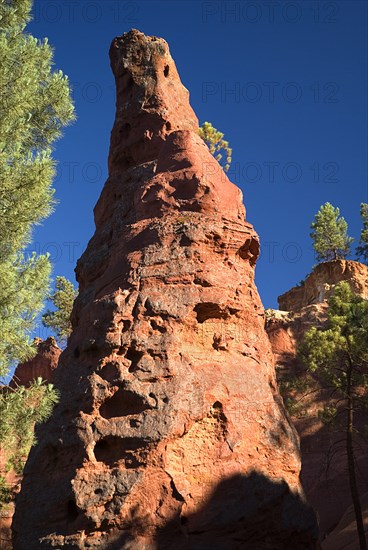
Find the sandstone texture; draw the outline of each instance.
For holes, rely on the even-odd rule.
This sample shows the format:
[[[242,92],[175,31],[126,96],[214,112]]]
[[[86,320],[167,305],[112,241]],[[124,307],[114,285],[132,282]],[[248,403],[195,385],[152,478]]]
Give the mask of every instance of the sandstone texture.
[[[285,311],[298,311],[304,307],[314,304],[318,304],[323,302],[328,299],[335,285],[342,281],[348,282],[353,290],[364,298],[368,300],[368,266],[359,262],[348,260],[333,260],[335,261],[323,262],[317,265],[306,279],[303,285],[293,288],[278,298],[279,309]]]
[[[301,406],[291,417],[300,437],[302,462],[301,479],[309,501],[318,513],[321,539],[323,549],[358,548],[356,537],[356,527],[351,521],[351,511],[344,516],[351,503],[349,481],[346,463],[346,453],[342,434],[324,425],[318,417],[318,411],[331,401],[331,394],[328,390],[303,396],[296,392],[296,398],[300,400]],[[294,288],[279,297],[279,305],[283,310],[266,310],[266,328],[275,357],[280,380],[291,375],[302,378],[305,374],[296,353],[298,343],[302,340],[304,333],[313,326],[323,326],[327,319],[327,301],[335,285],[344,280],[348,282],[354,290],[364,298],[368,298],[368,267],[358,262],[342,260],[320,263],[306,279],[303,286]],[[367,470],[368,452],[368,444],[366,438],[355,434],[355,453],[359,491],[362,496],[368,492],[368,474]],[[360,411],[355,419],[358,430],[362,435],[365,431],[366,415]],[[350,536],[349,544],[345,545],[349,532]]]
[[[80,289],[72,314],[73,332],[55,375],[62,398],[49,422],[37,430],[39,444],[30,453],[13,524],[15,550],[54,548],[155,550],[160,549],[315,549],[317,532],[315,516],[305,501],[299,481],[300,461],[297,436],[289,421],[277,389],[272,351],[264,328],[264,312],[254,282],[254,269],[259,251],[258,236],[246,220],[240,190],[229,181],[198,135],[198,123],[165,41],[133,30],[114,40],[109,54],[117,86],[117,105],[109,158],[109,176],[95,209],[96,232],[76,267]]]
[[[326,320],[327,302],[317,304],[313,304],[296,311],[266,310],[266,329],[275,358],[276,365],[279,367],[292,367],[297,365],[297,344],[302,340],[304,333],[313,326],[323,326]]]
[[[352,290],[364,298],[368,300],[368,266],[359,262],[348,260],[335,260],[318,264],[306,278],[303,284],[295,287],[278,297],[279,310],[266,310],[266,328],[271,344],[277,366],[290,366],[296,363],[296,348],[306,331],[313,326],[322,326],[326,319],[327,301],[336,285],[342,281],[348,282]]]
[[[30,384],[30,383],[40,377],[47,382],[53,382],[54,372],[58,365],[59,358],[62,351],[57,345],[56,340],[52,337],[50,337],[45,340],[40,339],[36,339],[37,353],[35,357],[17,366],[12,379],[9,385],[13,388],[23,384],[27,388]]]

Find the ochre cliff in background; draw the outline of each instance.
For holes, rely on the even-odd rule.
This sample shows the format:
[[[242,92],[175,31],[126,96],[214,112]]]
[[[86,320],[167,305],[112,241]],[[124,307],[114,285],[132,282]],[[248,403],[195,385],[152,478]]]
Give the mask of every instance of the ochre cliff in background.
[[[264,311],[254,283],[254,269],[259,251],[258,236],[246,219],[240,190],[230,182],[198,134],[198,123],[165,41],[134,30],[114,40],[109,53],[117,87],[117,105],[109,158],[109,176],[95,209],[96,232],[76,268],[80,287],[73,313],[73,333],[60,359],[56,382],[62,397],[50,421],[37,431],[39,443],[28,459],[13,526],[15,550],[37,550],[43,548],[148,549],[313,549],[317,535],[315,515],[305,502],[299,481],[300,460],[296,433],[288,421],[276,386],[273,357],[264,325]]]
[[[40,377],[46,382],[52,383],[54,378],[54,372],[58,365],[59,358],[62,351],[57,344],[55,338],[50,337],[45,340],[38,338],[35,339],[35,343],[37,347],[37,353],[35,357],[18,365],[15,371],[12,379],[9,385],[13,388],[22,385],[29,387],[30,383]]]
[[[331,391],[312,392],[306,391],[295,391],[295,401],[299,405],[291,417],[301,439],[302,471],[302,482],[309,501],[318,513],[320,528],[320,535],[323,550],[335,550],[344,548],[359,549],[359,543],[352,508],[345,448],[341,431],[326,426],[318,416],[318,410],[331,403]],[[274,353],[280,381],[296,377],[301,381],[305,376],[305,372],[297,355],[297,348],[307,330],[314,326],[323,326],[327,318],[328,299],[331,295],[336,285],[342,281],[348,282],[354,292],[368,300],[368,266],[351,260],[337,260],[318,264],[302,285],[293,288],[278,298],[280,310],[266,310],[266,327]],[[367,470],[368,452],[367,438],[365,436],[366,414],[361,410],[356,416],[356,423],[361,435],[355,434],[354,449],[357,467],[358,485],[364,513],[366,530],[368,537],[368,474]]]

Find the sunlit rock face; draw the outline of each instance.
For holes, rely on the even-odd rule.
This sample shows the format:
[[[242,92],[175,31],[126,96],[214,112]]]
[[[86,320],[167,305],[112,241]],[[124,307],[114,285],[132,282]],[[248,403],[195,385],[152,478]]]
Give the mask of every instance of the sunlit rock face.
[[[365,299],[368,299],[368,266],[357,261],[337,259],[339,260],[328,261],[318,264],[300,285],[293,288],[278,297],[279,309],[285,311],[297,312],[305,307],[326,302],[331,295],[335,286],[340,282],[345,281],[349,284],[353,291]]]
[[[29,386],[32,382],[38,378],[42,378],[46,382],[53,382],[55,371],[58,365],[59,358],[62,351],[57,344],[55,338],[50,337],[45,340],[38,338],[34,340],[37,347],[37,353],[33,358],[18,365],[15,371],[12,379],[9,385],[14,388],[20,385]]]
[[[46,548],[131,549],[282,549],[315,548],[316,526],[314,515],[304,501],[299,482],[300,461],[297,438],[287,419],[275,383],[273,357],[264,327],[264,313],[254,282],[254,269],[259,251],[258,236],[246,220],[240,190],[229,181],[198,135],[198,123],[165,41],[134,30],[114,40],[109,54],[117,85],[117,104],[109,157],[109,176],[95,209],[96,232],[76,268],[80,291],[73,310],[73,333],[60,361],[56,379],[62,398],[50,421],[38,431],[39,443],[29,456],[14,523],[15,550]]]

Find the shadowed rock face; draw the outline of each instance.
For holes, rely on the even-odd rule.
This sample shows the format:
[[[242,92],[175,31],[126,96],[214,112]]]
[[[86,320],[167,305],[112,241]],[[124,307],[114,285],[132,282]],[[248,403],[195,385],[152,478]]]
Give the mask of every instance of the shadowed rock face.
[[[14,389],[20,386],[29,387],[33,381],[40,377],[45,381],[52,382],[54,377],[54,372],[58,365],[58,361],[62,350],[58,347],[54,338],[50,337],[44,340],[38,338],[34,340],[37,347],[37,354],[33,358],[18,365],[8,386],[0,386],[0,392],[8,392],[10,388]],[[12,517],[14,512],[14,499],[2,506],[0,496],[0,550],[11,550],[12,546],[11,541],[12,537],[11,530]],[[7,484],[13,493],[17,492],[20,485],[21,475],[17,473],[12,469],[9,470],[7,463],[9,459],[9,450],[0,446],[0,477],[4,478]]]
[[[315,548],[316,528],[314,515],[303,500],[299,480],[300,463],[297,438],[286,417],[275,384],[273,358],[264,328],[263,310],[254,282],[254,268],[259,250],[258,237],[245,217],[241,193],[227,178],[197,133],[197,121],[164,40],[133,31],[113,40],[110,56],[117,83],[117,112],[111,139],[108,179],[95,209],[96,232],[76,268],[81,289],[73,310],[73,333],[61,358],[56,380],[62,397],[50,421],[37,432],[39,443],[29,456],[14,523],[15,550],[58,547],[111,549],[216,548],[221,540],[222,548],[291,548]]]
[[[296,413],[291,417],[300,437],[302,462],[301,479],[309,501],[318,513],[322,547],[331,550],[342,548],[359,548],[355,524],[351,527],[350,510],[344,515],[351,503],[351,498],[345,448],[341,429],[323,424],[317,412],[335,400],[330,390],[310,393],[306,390],[296,397],[303,403],[303,410]],[[318,264],[306,278],[303,285],[293,288],[278,298],[281,310],[268,310],[267,315],[266,327],[281,378],[295,376],[302,380],[305,375],[305,370],[297,354],[297,347],[302,341],[305,334],[312,326],[323,327],[327,322],[328,300],[336,285],[345,280],[354,292],[366,299],[368,298],[368,267],[361,263],[349,260],[337,260]],[[354,421],[357,429],[354,435],[354,449],[358,487],[361,498],[367,500],[368,484],[368,475],[366,466],[368,457],[368,446],[364,434],[366,422],[366,412],[362,410],[356,412]],[[364,512],[368,519],[367,509]]]

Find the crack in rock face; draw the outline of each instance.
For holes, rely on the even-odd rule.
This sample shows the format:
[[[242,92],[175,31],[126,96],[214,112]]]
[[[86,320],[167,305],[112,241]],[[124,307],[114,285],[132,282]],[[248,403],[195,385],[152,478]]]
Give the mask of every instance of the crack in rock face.
[[[109,153],[109,176],[94,211],[96,231],[76,267],[80,290],[72,314],[73,331],[56,373],[56,384],[62,397],[49,421],[37,429],[37,446],[30,452],[13,524],[15,550],[50,548],[110,549],[212,548],[286,549],[315,548],[317,535],[315,516],[305,501],[299,481],[300,461],[297,438],[285,412],[276,386],[273,357],[264,327],[264,311],[254,283],[254,268],[259,252],[258,235],[246,220],[241,191],[231,183],[198,134],[198,121],[190,105],[188,92],[182,85],[166,41],[133,30],[112,41],[110,56],[117,87],[117,106]]]

